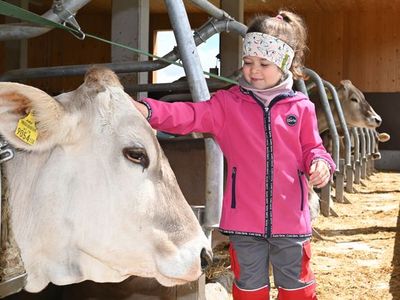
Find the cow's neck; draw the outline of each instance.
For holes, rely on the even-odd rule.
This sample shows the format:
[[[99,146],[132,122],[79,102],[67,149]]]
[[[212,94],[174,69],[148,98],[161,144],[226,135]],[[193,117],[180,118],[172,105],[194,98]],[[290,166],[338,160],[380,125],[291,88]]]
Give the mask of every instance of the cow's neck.
[[[320,133],[325,131],[329,129],[328,123],[325,112],[324,111],[322,107],[322,104],[318,103],[317,106],[317,107],[318,129]],[[339,124],[339,121],[337,111],[335,105],[331,102],[333,101],[328,101],[329,103],[330,109],[332,113],[334,121],[336,128]]]

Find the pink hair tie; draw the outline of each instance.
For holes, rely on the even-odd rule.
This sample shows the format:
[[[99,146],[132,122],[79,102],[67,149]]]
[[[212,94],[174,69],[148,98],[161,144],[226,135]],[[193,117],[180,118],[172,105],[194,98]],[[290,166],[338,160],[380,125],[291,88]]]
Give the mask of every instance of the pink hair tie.
[[[276,17],[277,19],[282,20],[283,20],[283,19],[282,15],[278,14]]]

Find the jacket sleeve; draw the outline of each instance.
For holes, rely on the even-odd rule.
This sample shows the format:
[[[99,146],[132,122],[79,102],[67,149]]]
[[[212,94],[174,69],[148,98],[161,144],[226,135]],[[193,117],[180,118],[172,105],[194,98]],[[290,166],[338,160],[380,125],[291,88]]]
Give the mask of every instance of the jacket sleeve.
[[[149,110],[149,114],[148,119],[151,126],[155,129],[175,134],[180,134],[182,135],[194,132],[210,133],[217,136],[223,125],[224,121],[223,96],[219,95],[222,93],[218,93],[209,100],[197,103],[189,102],[182,102],[168,103],[149,98],[146,98],[142,100]]]
[[[330,167],[331,176],[335,172],[336,166],[330,154],[326,150],[322,143],[322,140],[319,134],[314,104],[312,102],[308,101],[307,105],[303,114],[302,125],[300,135],[300,139],[302,147],[303,159],[305,170],[308,175],[312,162],[317,159],[324,160]]]

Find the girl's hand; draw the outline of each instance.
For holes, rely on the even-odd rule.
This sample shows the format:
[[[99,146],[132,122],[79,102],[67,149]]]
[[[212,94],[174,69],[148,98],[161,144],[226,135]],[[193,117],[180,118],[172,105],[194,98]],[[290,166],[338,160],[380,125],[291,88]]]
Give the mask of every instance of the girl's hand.
[[[330,171],[328,165],[325,161],[321,160],[315,160],[312,164],[310,168],[310,172],[309,183],[313,186],[320,188],[324,187],[329,181],[330,179]]]
[[[148,113],[148,108],[144,104],[139,102],[132,98],[132,102],[133,102],[135,106],[143,116],[147,119],[149,112]]]

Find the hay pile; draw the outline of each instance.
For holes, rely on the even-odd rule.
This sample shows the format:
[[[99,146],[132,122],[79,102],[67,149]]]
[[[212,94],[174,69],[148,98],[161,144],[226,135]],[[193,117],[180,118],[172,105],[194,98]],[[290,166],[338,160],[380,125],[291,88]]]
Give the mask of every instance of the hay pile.
[[[20,255],[20,251],[16,243],[11,229],[10,214],[9,203],[8,198],[8,190],[5,184],[4,178],[2,178],[2,189],[1,193],[2,197],[1,206],[1,221],[0,244],[0,283],[8,280],[17,276],[25,273],[24,266]]]

